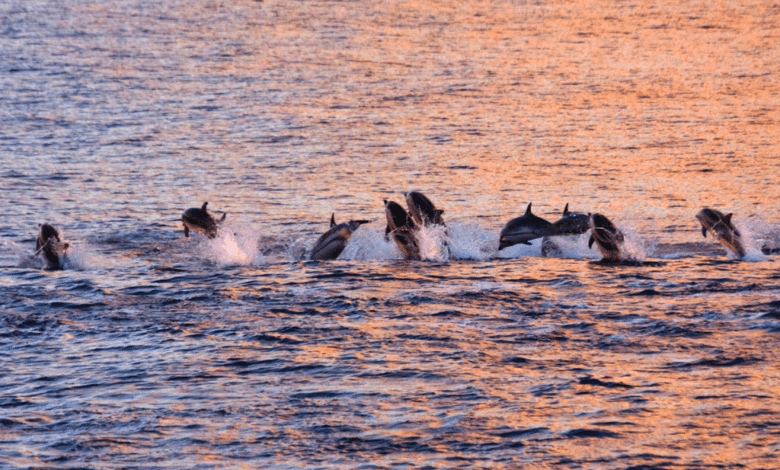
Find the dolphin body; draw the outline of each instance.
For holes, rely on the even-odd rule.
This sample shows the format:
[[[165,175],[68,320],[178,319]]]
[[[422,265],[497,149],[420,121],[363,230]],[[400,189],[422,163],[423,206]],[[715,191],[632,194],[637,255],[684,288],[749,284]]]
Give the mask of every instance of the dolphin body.
[[[387,225],[385,233],[386,239],[392,238],[404,256],[408,259],[420,260],[420,251],[418,241],[415,233],[416,227],[413,219],[401,205],[393,201],[389,201],[385,200],[385,212],[387,220]]]
[[[184,227],[184,231],[185,237],[189,237],[190,230],[196,231],[205,235],[209,238],[213,238],[217,235],[218,224],[225,220],[227,214],[223,212],[223,216],[219,220],[215,220],[207,211],[208,202],[204,202],[201,208],[188,208],[182,215],[182,220]]]
[[[560,219],[553,223],[555,230],[555,234],[546,236],[542,240],[541,250],[542,256],[548,257],[561,256],[563,253],[559,245],[554,239],[558,236],[576,236],[587,232],[590,228],[590,214],[569,211],[567,202]]]
[[[530,245],[531,240],[538,238],[558,234],[555,225],[544,219],[535,215],[531,211],[532,203],[529,203],[524,215],[510,220],[505,226],[500,233],[499,244],[499,250],[518,244],[523,244]]]
[[[705,207],[698,212],[695,217],[700,222],[702,229],[702,234],[705,238],[708,230],[713,234],[718,242],[741,258],[745,256],[746,252],[743,246],[740,233],[733,224],[731,220],[733,214],[731,213],[725,215],[719,211]]]
[[[318,239],[313,248],[310,257],[311,260],[327,260],[336,259],[344,250],[347,242],[353,233],[360,225],[371,222],[368,220],[353,220],[337,224],[333,213],[330,222],[330,228]]]
[[[445,225],[442,216],[444,211],[436,208],[434,204],[423,194],[417,191],[412,191],[405,194],[409,215],[417,226]]]
[[[569,205],[567,203],[560,219],[553,223],[556,232],[555,235],[574,235],[586,233],[590,228],[590,214],[586,214],[577,212],[570,212],[568,209]]]
[[[39,234],[36,243],[36,255],[42,253],[47,263],[47,269],[58,270],[63,268],[62,260],[69,245],[68,243],[62,243],[58,231],[51,224],[45,223],[40,226]]]
[[[594,213],[589,218],[589,224],[591,231],[591,235],[588,244],[590,249],[595,241],[605,261],[620,261],[621,247],[624,241],[624,235],[608,218],[598,213]]]

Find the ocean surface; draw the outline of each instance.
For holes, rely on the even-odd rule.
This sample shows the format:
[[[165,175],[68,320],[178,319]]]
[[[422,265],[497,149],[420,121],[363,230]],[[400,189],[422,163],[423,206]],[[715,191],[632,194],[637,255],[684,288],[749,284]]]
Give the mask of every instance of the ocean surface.
[[[0,469],[449,469],[653,469],[780,469],[780,254],[772,251],[780,246],[780,3],[773,1],[584,2],[504,0],[451,1],[181,0],[4,0],[0,13]],[[523,214],[530,202],[536,215],[554,222],[564,209],[607,215],[626,236],[624,261],[606,264],[587,234],[561,239],[559,253],[542,257],[539,241],[498,250],[499,233],[508,221]],[[447,230],[422,233],[422,261],[407,261],[385,233],[384,199],[402,202],[410,190],[422,191],[443,211]],[[738,258],[702,232],[695,215],[704,206],[731,213],[748,252]],[[328,229],[331,213],[338,222],[365,218],[336,261],[308,261],[315,240]],[[54,224],[69,245],[62,270],[50,270],[34,250],[41,223]],[[228,214],[215,239],[183,233],[181,214],[207,202],[213,215]]]

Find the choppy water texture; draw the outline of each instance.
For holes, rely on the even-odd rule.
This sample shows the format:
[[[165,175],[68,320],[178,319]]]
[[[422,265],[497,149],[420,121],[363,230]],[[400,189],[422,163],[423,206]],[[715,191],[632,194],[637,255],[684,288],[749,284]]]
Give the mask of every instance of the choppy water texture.
[[[0,197],[3,207],[0,244],[0,468],[653,468],[777,468],[780,451],[780,255],[762,253],[761,247],[779,243],[780,4],[776,2],[692,2],[358,1],[7,1],[0,4]],[[522,214],[530,201],[536,214],[554,221],[563,208],[605,214],[625,232],[632,263],[603,264],[584,236],[563,240],[555,258],[540,257],[539,242],[498,250],[498,233],[507,221]],[[383,199],[399,200],[411,189],[423,191],[443,210],[448,231],[426,233],[424,261],[405,261],[384,235]],[[732,213],[748,244],[746,259],[737,259],[701,233],[694,216],[704,205]],[[338,221],[372,219],[354,233],[340,259],[324,263],[304,260],[332,212]],[[64,270],[47,271],[33,254],[39,222],[58,226],[70,246]],[[216,239],[183,236],[180,215],[206,201],[214,214],[229,213]]]

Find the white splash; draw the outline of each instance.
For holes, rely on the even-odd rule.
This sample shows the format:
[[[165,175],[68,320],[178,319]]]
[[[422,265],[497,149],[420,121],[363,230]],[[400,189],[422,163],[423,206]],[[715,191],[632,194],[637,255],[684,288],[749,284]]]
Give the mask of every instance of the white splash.
[[[760,262],[769,259],[762,253],[762,248],[767,242],[767,238],[771,237],[772,231],[772,227],[759,219],[734,219],[733,223],[736,229],[740,232],[740,236],[745,253],[741,260],[751,262]],[[738,259],[738,255],[728,250],[729,259]]]
[[[547,249],[551,250],[545,255],[549,257],[573,259],[600,259],[601,255],[596,246],[588,247],[588,241],[590,237],[590,231],[584,234],[574,235],[565,235],[549,237],[547,241],[548,245]]]
[[[452,222],[448,222],[449,242],[449,247],[452,258],[461,259],[486,260],[497,256],[499,243],[498,232],[491,230],[487,230],[481,227],[476,223]]]
[[[228,220],[220,226],[217,236],[212,239],[205,238],[201,244],[204,256],[222,266],[245,266],[261,264],[264,258],[260,253],[258,248],[261,235],[249,225],[234,221]]]
[[[645,241],[632,226],[620,226],[619,228],[624,236],[624,242],[620,249],[621,259],[626,261],[643,262],[647,259],[648,248]]]
[[[450,238],[447,227],[439,225],[432,225],[430,226],[424,226],[416,229],[417,240],[420,253],[420,259],[427,261],[441,261],[439,262],[449,261],[452,256],[450,248]]]
[[[372,260],[379,259],[383,260],[396,259],[401,259],[404,257],[392,239],[386,239],[384,235],[384,228],[370,227],[364,225],[355,230],[346,245],[344,250],[339,257],[339,259],[357,260]]]

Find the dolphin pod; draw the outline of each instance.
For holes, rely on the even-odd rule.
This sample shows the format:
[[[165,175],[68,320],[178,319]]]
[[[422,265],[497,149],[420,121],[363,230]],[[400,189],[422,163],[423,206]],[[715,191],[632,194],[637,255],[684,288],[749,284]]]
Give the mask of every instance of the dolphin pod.
[[[603,214],[568,211],[570,205],[566,205],[560,218],[552,223],[532,213],[532,203],[529,203],[523,215],[512,219],[504,226],[499,235],[499,250],[519,244],[530,245],[532,240],[542,238],[542,256],[549,256],[560,252],[554,241],[555,237],[579,235],[589,232],[588,248],[596,245],[605,261],[619,261],[624,255],[622,250],[625,239],[623,232]],[[443,210],[436,207],[427,196],[418,191],[404,193],[407,209],[393,201],[384,200],[384,206],[386,219],[385,240],[392,239],[406,259],[421,260],[419,233],[422,228],[434,226],[446,227],[442,218]],[[742,236],[732,221],[733,213],[726,214],[705,206],[695,216],[701,227],[702,234],[705,238],[708,232],[714,236],[716,241],[739,258],[745,257],[746,251]],[[370,220],[352,220],[337,224],[332,213],[329,228],[315,243],[309,256],[310,260],[329,260],[339,258],[352,234],[362,225]],[[48,223],[40,224],[34,256],[42,255],[48,269],[62,269],[65,255],[69,245],[61,240],[58,230]],[[207,212],[207,201],[199,208],[188,208],[182,215],[185,237],[189,237],[190,231],[195,231],[209,238],[216,237],[219,226],[226,218],[226,212],[217,220]],[[780,251],[771,242],[761,248],[766,255]]]
[[[530,241],[539,238],[544,238],[543,245],[550,247],[555,246],[549,237],[565,235],[575,235],[587,232],[589,228],[589,214],[570,212],[567,203],[560,219],[552,223],[532,213],[531,209],[532,203],[529,203],[524,215],[510,220],[501,231],[499,238],[499,250],[518,244],[531,244]]]
[[[444,211],[436,208],[429,198],[418,191],[412,191],[404,194],[408,211],[399,204],[393,201],[384,200],[387,223],[385,234],[386,240],[392,238],[406,259],[415,260],[421,259],[419,234],[421,229],[428,227],[437,226],[445,227],[442,215]]]

